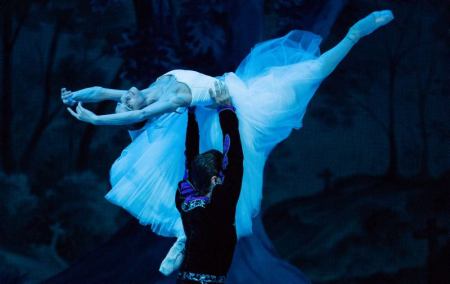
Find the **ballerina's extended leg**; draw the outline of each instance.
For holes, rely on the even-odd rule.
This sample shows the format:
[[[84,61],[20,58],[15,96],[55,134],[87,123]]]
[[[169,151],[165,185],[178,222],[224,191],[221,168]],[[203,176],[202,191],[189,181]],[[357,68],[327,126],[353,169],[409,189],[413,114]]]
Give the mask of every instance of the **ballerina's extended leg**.
[[[340,41],[337,45],[320,56],[317,60],[321,72],[323,77],[328,76],[336,67],[358,41],[361,38],[370,34],[379,28],[387,24],[395,18],[390,10],[379,11],[373,12],[353,25],[349,30],[344,39]]]
[[[184,257],[184,250],[186,241],[186,237],[184,235],[180,237],[178,237],[178,238],[176,242],[175,242],[162,262],[160,266],[159,271],[163,274],[167,276],[169,275],[180,267],[183,261]]]

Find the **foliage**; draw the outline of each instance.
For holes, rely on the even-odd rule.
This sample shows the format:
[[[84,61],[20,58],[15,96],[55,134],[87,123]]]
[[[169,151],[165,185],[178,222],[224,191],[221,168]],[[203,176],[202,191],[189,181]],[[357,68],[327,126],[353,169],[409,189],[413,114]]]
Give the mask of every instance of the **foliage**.
[[[225,53],[224,50],[227,38],[227,30],[230,23],[227,23],[227,1],[219,0],[214,1],[199,1],[195,3],[191,1],[183,1],[182,6],[183,11],[185,11],[181,17],[180,21],[186,24],[186,30],[183,30],[185,41],[187,42],[186,47],[194,57],[210,53],[213,59],[217,60]],[[202,14],[202,17],[197,16]]]
[[[27,227],[36,214],[38,207],[38,197],[32,194],[28,179],[25,175],[20,175],[18,174],[9,176],[0,171],[0,200],[2,201],[0,204],[0,240],[3,245],[10,244],[17,245],[26,243],[26,237],[29,233]]]
[[[273,22],[277,33],[284,33],[292,29],[299,29],[310,30],[314,24],[318,22],[317,17],[330,0],[307,1],[303,0],[269,0],[264,2],[266,13],[271,14],[276,17],[276,21]],[[320,19],[320,21],[324,21],[324,19]]]
[[[16,268],[10,265],[4,258],[0,257],[0,283],[5,284],[16,284],[27,283],[26,279],[26,275],[23,275],[25,274],[19,272]]]
[[[122,58],[124,63],[121,76],[142,87],[146,87],[152,80],[170,70],[178,68],[194,68],[199,71],[216,73],[221,71],[221,67],[224,63],[220,59],[224,55],[227,39],[227,32],[230,24],[227,20],[227,8],[226,1],[182,1],[171,6],[160,4],[165,9],[162,13],[154,11],[140,11],[140,17],[151,17],[152,19],[146,27],[139,27],[135,29],[126,28],[119,34],[109,34],[109,41],[113,54]]]
[[[264,215],[264,222],[269,236],[282,257],[293,261],[311,277],[313,282],[334,283],[340,279],[364,278],[371,279],[378,273],[394,275],[404,269],[426,269],[426,261],[437,259],[440,253],[440,248],[444,248],[450,224],[448,208],[449,204],[449,172],[438,178],[420,183],[388,182],[379,177],[365,176],[348,176],[333,184],[332,189],[313,196],[286,200],[268,208]],[[428,232],[421,236],[417,233],[423,231],[430,219],[435,220],[440,232]],[[435,247],[426,247],[436,239]],[[399,281],[394,283],[407,283]]]
[[[448,37],[444,36],[448,20],[445,13],[445,3],[424,1],[383,3],[352,1],[342,13],[342,25],[335,29],[331,38],[334,45],[338,42],[351,24],[371,11],[381,9],[393,9],[396,18],[392,23],[360,41],[319,90],[320,97],[309,113],[316,119],[331,128],[337,127],[350,128],[363,117],[365,124],[376,129],[386,143],[388,167],[385,175],[394,178],[409,175],[428,177],[431,173],[430,164],[447,150],[442,147],[430,147],[431,141],[445,137],[448,126],[445,111],[436,104],[437,100],[449,101],[445,94],[447,61],[440,59],[448,57],[445,43]],[[429,111],[434,107],[434,112]]]
[[[106,9],[110,8],[110,7],[118,5],[121,1],[122,0],[90,0],[90,5],[92,9],[92,11],[98,13],[102,14],[105,13]]]
[[[27,177],[23,175],[6,175],[0,172],[0,198],[2,202],[0,206],[0,238],[3,246],[24,247],[32,243],[34,248],[41,247],[40,251],[47,251],[47,257],[53,249],[56,256],[60,254],[65,258],[72,259],[91,248],[92,244],[106,239],[115,231],[120,223],[119,209],[106,201],[103,196],[108,186],[94,174],[89,172],[69,174],[56,183],[55,186],[44,191],[42,196],[37,196],[31,192]]]
[[[88,250],[93,243],[106,239],[117,230],[119,209],[106,201],[103,197],[107,188],[107,184],[103,182],[94,174],[90,172],[84,172],[70,174],[62,178],[53,188],[49,188],[43,201],[45,205],[45,215],[50,217],[48,221],[49,226],[53,226],[58,223],[61,228],[61,241],[59,244],[59,249],[64,257],[71,259],[78,256],[79,252]]]
[[[122,57],[124,61],[121,77],[126,79],[132,82],[140,88],[146,88],[151,82],[151,80],[159,76],[172,69],[179,64],[180,60],[174,45],[168,40],[162,36],[154,35],[149,31],[126,31],[121,34],[121,38],[117,40],[112,40],[113,47],[116,54]]]

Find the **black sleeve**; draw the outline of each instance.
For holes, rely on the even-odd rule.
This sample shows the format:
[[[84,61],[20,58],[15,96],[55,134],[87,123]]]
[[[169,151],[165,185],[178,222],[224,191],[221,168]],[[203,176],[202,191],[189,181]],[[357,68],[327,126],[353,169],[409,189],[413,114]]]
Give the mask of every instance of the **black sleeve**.
[[[222,187],[217,191],[217,195],[221,195],[220,200],[231,203],[230,205],[236,205],[237,201],[239,197],[242,184],[243,172],[243,152],[240,137],[238,120],[233,110],[225,109],[219,112],[220,122],[224,138],[228,135],[230,139],[230,146],[227,154],[228,164],[223,173],[224,175],[224,182]]]
[[[199,132],[198,125],[196,121],[194,112],[189,110],[188,115],[188,123],[186,137],[186,147],[185,151],[186,161],[186,167],[189,168],[191,163],[196,155],[198,155],[199,151]]]

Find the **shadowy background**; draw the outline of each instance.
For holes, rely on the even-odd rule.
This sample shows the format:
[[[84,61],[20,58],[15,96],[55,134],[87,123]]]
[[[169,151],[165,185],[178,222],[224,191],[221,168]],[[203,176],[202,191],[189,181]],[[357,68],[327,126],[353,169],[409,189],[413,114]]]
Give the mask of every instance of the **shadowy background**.
[[[235,68],[256,42],[281,35],[293,28],[310,30],[323,36],[322,52],[336,44],[356,20],[377,9],[393,9],[396,20],[360,42],[320,88],[310,104],[300,131],[296,131],[273,151],[266,165],[262,215],[266,230],[280,256],[299,268],[315,283],[450,283],[448,267],[450,252],[450,124],[449,103],[450,7],[447,1],[429,0],[396,1],[350,0],[200,0],[97,0],[75,1],[37,0],[33,1],[1,1],[0,198],[0,283],[36,283],[52,277],[54,283],[83,283],[82,273],[99,276],[97,283],[167,283],[155,269],[173,240],[159,238],[137,223],[125,212],[107,202],[102,196],[108,191],[108,169],[129,141],[125,129],[118,127],[95,127],[77,121],[67,113],[60,99],[60,87],[74,90],[95,85],[112,88],[146,87],[159,75],[176,68],[192,69],[211,75],[220,75]],[[88,106],[97,113],[113,112],[114,106],[111,102]]]

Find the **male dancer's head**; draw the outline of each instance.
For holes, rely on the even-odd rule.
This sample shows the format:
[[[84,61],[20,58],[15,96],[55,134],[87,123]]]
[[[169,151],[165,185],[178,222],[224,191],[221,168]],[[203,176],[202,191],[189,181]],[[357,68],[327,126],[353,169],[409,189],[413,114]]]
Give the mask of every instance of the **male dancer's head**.
[[[209,193],[213,190],[215,186],[222,183],[222,180],[220,176],[220,171],[221,171],[223,155],[220,151],[216,150],[210,150],[206,152],[198,155],[197,155],[191,163],[190,179],[193,184],[195,188],[201,195],[205,195]]]

